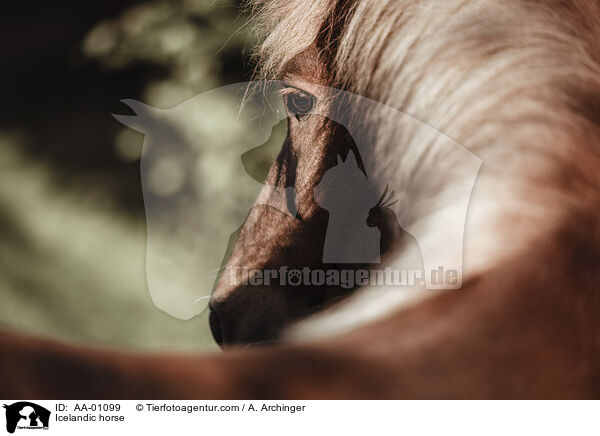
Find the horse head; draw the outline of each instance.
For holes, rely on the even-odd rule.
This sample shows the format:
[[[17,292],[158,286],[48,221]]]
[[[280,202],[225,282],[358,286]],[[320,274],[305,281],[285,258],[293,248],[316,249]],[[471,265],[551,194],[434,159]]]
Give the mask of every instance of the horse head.
[[[305,278],[314,270],[354,270],[363,264],[324,262],[323,252],[330,216],[324,205],[335,203],[344,207],[346,211],[337,225],[343,238],[346,223],[353,219],[353,210],[366,214],[375,202],[367,179],[362,154],[342,120],[331,116],[332,99],[326,93],[329,88],[315,84],[290,82],[283,92],[283,101],[288,117],[288,132],[281,149],[267,177],[265,185],[294,189],[296,216],[287,215],[262,204],[257,204],[251,209],[238,237],[223,273],[213,293],[210,303],[210,325],[215,339],[220,345],[257,343],[276,340],[287,325],[323,309],[349,295],[352,291],[337,284],[318,284],[302,282],[302,287],[281,276],[301,271]],[[340,181],[334,180],[336,172],[346,172],[352,177],[341,201]],[[242,281],[237,275],[242,270],[251,278],[250,283]],[[301,67],[304,61],[298,60],[296,65]]]

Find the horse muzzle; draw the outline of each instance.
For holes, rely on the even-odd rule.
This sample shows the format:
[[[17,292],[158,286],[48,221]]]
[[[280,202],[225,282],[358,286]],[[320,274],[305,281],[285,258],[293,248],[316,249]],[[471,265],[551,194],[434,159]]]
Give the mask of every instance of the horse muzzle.
[[[277,298],[277,293],[270,289],[249,286],[233,289],[228,298],[220,300],[213,298],[209,306],[210,310],[209,323],[214,340],[223,348],[234,345],[241,345],[245,346],[269,343],[276,341],[285,327],[294,321],[293,314],[300,315],[296,309],[292,309],[283,298]]]

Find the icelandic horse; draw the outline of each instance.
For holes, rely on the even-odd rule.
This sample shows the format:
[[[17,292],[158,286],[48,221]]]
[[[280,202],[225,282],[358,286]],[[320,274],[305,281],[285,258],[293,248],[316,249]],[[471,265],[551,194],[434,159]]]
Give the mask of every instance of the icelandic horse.
[[[464,276],[460,290],[397,289],[392,292],[344,291],[331,286],[290,292],[274,285],[253,289],[220,281],[211,298],[211,328],[223,354],[172,353],[158,354],[80,347],[5,331],[0,334],[0,388],[4,397],[19,398],[513,398],[600,398],[600,5],[594,0],[446,0],[306,0],[255,0],[249,7],[255,15],[256,28],[265,31],[257,77],[278,78],[290,85],[283,98],[290,112],[287,137],[268,177],[272,185],[295,188],[298,214],[296,219],[259,205],[251,210],[228,261],[258,269],[287,265],[320,266],[326,216],[312,194],[324,173],[353,147],[346,130],[324,116],[309,116],[312,108],[323,103],[319,91],[324,87],[338,89],[366,97],[406,113],[456,141],[483,160],[469,203],[464,232]],[[401,151],[375,142],[370,150],[384,177],[401,186],[407,175],[389,162],[410,157],[430,174],[430,184],[409,208],[440,211],[451,220],[454,171],[427,167],[432,161],[426,142],[408,138]],[[421,221],[431,248],[451,257],[444,220]],[[376,138],[403,134],[376,113],[359,116]],[[398,251],[381,257],[390,262],[402,252],[402,244],[385,243]],[[269,341],[266,346],[242,346]]]

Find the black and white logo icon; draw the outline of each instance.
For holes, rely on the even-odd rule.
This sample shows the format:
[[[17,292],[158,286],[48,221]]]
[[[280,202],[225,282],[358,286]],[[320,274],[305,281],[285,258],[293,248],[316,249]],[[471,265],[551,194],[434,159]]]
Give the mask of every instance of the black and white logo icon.
[[[7,405],[2,406],[6,409],[6,430],[10,433],[14,433],[16,429],[48,429],[50,416],[51,412],[43,407],[31,402],[22,401]]]

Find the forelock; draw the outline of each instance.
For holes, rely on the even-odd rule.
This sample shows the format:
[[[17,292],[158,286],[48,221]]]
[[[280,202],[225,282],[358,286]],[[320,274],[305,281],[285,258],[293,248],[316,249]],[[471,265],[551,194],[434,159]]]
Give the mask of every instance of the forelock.
[[[253,17],[255,33],[262,42],[254,52],[258,60],[258,78],[279,78],[290,60],[310,47],[316,45],[319,50],[327,52],[339,32],[336,26],[344,22],[343,14],[347,14],[351,7],[351,1],[339,0],[312,0],[302,1],[301,6],[297,0],[250,0],[247,4]]]

